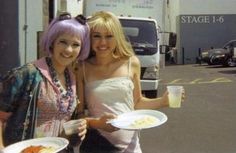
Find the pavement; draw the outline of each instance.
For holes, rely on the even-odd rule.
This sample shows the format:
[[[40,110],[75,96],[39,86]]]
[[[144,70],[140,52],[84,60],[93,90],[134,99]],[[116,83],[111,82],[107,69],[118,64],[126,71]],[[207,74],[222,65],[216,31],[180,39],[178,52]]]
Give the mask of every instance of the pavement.
[[[236,67],[228,67],[201,65],[191,64],[193,65],[167,65],[161,69],[161,80],[158,94],[161,96],[166,89],[166,85],[183,85],[185,89],[186,97],[185,101],[180,108],[164,108],[158,109],[168,116],[168,121],[164,124],[158,127],[142,130],[140,136],[140,140],[143,153],[236,153]]]

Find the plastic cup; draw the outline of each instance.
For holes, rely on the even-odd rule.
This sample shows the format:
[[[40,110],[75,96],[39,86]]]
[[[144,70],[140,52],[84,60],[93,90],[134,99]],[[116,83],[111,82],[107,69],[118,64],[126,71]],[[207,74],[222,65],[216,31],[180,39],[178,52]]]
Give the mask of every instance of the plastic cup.
[[[71,120],[69,121],[64,123],[63,126],[64,130],[66,135],[70,135],[74,134],[78,132],[78,128],[80,124],[80,120]]]
[[[181,102],[183,90],[183,86],[167,86],[168,95],[169,101],[169,107],[174,108],[180,108],[181,106]]]

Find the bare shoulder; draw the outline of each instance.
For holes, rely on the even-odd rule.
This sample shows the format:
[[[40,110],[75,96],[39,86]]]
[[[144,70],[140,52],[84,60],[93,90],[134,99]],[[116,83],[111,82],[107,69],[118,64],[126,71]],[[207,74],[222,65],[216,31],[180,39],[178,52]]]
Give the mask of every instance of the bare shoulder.
[[[90,59],[89,59],[82,61],[78,62],[78,68],[81,74],[82,73],[87,73],[91,71],[93,71],[94,67],[93,63],[92,65],[92,60]]]
[[[78,67],[80,70],[84,68],[82,67],[86,67],[89,63],[90,65],[90,61],[88,60],[84,60],[86,61],[79,61],[78,63]]]
[[[130,58],[131,62],[131,69],[133,78],[139,78],[141,72],[140,71],[141,67],[140,69],[141,65],[140,67],[140,62],[137,56],[133,56]]]
[[[77,70],[77,75],[82,76],[83,76],[84,72],[86,69],[85,70],[86,65],[85,67],[86,63],[86,61],[79,61],[78,63],[77,61],[78,72]]]
[[[131,59],[131,64],[133,68],[140,68],[140,62],[137,56],[132,56]]]

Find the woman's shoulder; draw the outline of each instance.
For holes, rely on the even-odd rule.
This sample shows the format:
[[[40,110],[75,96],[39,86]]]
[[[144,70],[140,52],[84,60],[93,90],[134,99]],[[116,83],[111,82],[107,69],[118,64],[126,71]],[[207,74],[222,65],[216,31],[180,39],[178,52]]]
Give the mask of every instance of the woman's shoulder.
[[[140,62],[137,56],[133,55],[135,56],[131,56],[130,59],[132,67],[140,67]]]
[[[10,70],[9,70],[7,74],[13,74],[17,75],[18,73],[18,75],[22,74],[20,75],[29,74],[36,73],[37,71],[36,67],[31,63],[28,63],[22,66],[16,67]]]
[[[80,72],[84,70],[88,65],[89,64],[88,60],[83,60],[85,61],[81,61],[77,62],[77,66],[78,72]]]
[[[39,76],[39,71],[37,69],[34,65],[35,64],[29,63],[26,64],[22,66],[17,67],[10,70],[4,75],[2,80],[7,80],[11,78],[16,78],[13,80],[27,80],[32,78],[36,78],[38,76],[39,78],[40,74]]]
[[[84,61],[78,61],[76,64],[77,69],[76,70],[75,72],[76,76],[84,76],[85,71],[84,73],[84,71],[89,68],[86,67],[88,67],[87,64],[87,60],[82,60]]]
[[[30,63],[16,68],[14,68],[6,73],[3,77],[0,82],[1,86],[6,90],[4,92],[7,92],[13,89],[12,94],[15,94],[20,92],[24,92],[26,91],[21,89],[30,89],[33,83],[35,84],[41,80],[42,80],[42,77],[39,72],[33,64]],[[1,92],[3,92],[4,91],[0,91]]]

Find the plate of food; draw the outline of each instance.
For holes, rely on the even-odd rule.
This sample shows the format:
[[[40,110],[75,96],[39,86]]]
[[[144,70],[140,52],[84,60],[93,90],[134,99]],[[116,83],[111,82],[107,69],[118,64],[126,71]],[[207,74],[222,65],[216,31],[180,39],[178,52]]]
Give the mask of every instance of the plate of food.
[[[1,151],[4,153],[57,153],[65,148],[69,143],[69,141],[67,139],[59,137],[41,137],[43,138],[38,138],[26,140],[19,142],[13,144],[8,146]]]
[[[109,123],[114,126],[121,129],[131,130],[135,130],[146,129],[155,127],[159,126],[163,124],[167,121],[167,116],[163,113],[159,111],[153,110],[136,110],[134,111],[133,111],[119,115],[118,116],[116,119],[109,120],[107,123]]]

